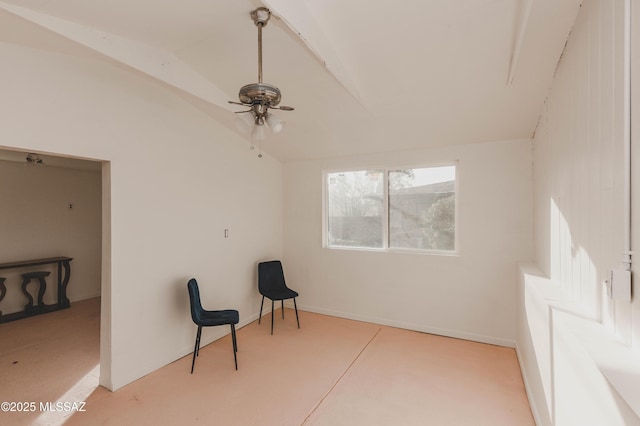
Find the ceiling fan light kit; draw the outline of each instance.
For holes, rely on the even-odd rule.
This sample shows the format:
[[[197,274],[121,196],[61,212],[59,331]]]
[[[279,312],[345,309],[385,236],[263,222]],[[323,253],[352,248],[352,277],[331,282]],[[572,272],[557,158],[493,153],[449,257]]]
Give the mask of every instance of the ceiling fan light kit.
[[[258,157],[262,157],[261,148],[261,142],[267,137],[269,127],[274,134],[280,133],[283,129],[285,123],[268,111],[274,109],[293,111],[294,107],[284,106],[278,106],[281,100],[281,92],[276,86],[263,82],[262,75],[262,28],[266,26],[271,16],[269,9],[261,7],[251,12],[251,17],[258,29],[258,82],[245,85],[240,88],[238,97],[241,102],[229,101],[229,103],[249,107],[249,110],[236,112],[235,124],[240,132],[251,135],[251,150],[255,147],[255,140],[261,149]]]
[[[40,158],[37,154],[32,153],[28,153],[25,160],[25,166],[40,166],[44,165],[44,160]]]

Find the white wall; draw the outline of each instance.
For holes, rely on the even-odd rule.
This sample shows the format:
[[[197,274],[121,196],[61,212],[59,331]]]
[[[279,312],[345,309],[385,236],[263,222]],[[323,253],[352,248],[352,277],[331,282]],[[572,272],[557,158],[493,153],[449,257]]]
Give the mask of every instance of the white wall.
[[[288,283],[300,293],[299,306],[307,310],[462,338],[513,346],[515,339],[515,301],[517,261],[533,257],[532,232],[532,184],[531,145],[529,140],[517,140],[428,150],[395,152],[348,158],[293,162],[284,164],[284,268]],[[398,167],[425,166],[458,160],[458,236],[460,256],[451,256],[331,249],[322,248],[322,170],[387,166]]]
[[[584,0],[579,14],[559,65],[534,138],[534,184],[536,265],[523,267],[520,283],[518,325],[518,352],[532,406],[539,424],[567,425],[572,424],[640,424],[637,416],[640,405],[629,406],[631,396],[640,394],[636,362],[629,363],[634,330],[633,304],[608,298],[604,282],[610,269],[623,267],[623,173],[625,46],[625,0]]]
[[[280,164],[268,155],[260,160],[247,149],[248,143],[162,86],[144,79],[131,71],[103,62],[0,43],[0,55],[5,66],[0,67],[0,139],[3,145],[32,151],[49,152],[108,161],[104,176],[107,235],[103,235],[105,264],[102,287],[103,310],[101,360],[101,384],[116,389],[190,352],[195,334],[188,310],[187,280],[195,276],[200,282],[204,306],[212,308],[234,308],[239,310],[242,324],[257,317],[259,305],[256,283],[256,261],[282,255],[282,189]],[[203,332],[205,343],[227,332],[220,327]],[[230,238],[224,239],[224,228],[230,229]]]
[[[609,269],[618,265],[622,258],[622,218],[623,96],[623,59],[622,38],[624,33],[622,0],[585,1],[556,74],[552,89],[546,103],[534,140],[535,184],[536,257],[542,270],[551,278],[558,281],[564,290],[583,305],[590,315],[616,327],[618,332],[625,340],[629,340],[629,310],[623,304],[615,305],[602,296],[602,284]]]
[[[66,291],[71,302],[100,296],[101,234],[101,178],[100,173],[46,166],[38,167],[25,167],[23,163],[0,161],[0,226],[3,244],[0,245],[0,258],[4,262],[60,256],[72,256],[70,281]],[[22,270],[1,270],[0,275],[6,278],[7,294],[0,307],[4,314],[23,310],[26,300],[20,289]],[[48,290],[45,296],[45,303],[55,303],[57,295],[55,284],[57,271],[55,265],[44,265],[37,268],[52,272],[47,279]],[[28,289],[35,290],[37,285],[33,284]],[[68,203],[73,203],[73,209],[68,208]]]

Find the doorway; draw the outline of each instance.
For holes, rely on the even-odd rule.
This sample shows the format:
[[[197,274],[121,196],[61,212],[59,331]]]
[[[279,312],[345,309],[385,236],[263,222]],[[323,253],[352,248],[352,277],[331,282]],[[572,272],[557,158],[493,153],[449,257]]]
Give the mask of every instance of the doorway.
[[[109,325],[110,309],[108,271],[109,264],[110,230],[109,219],[110,169],[108,161],[75,158],[49,153],[27,152],[23,149],[0,149],[0,178],[3,183],[0,189],[0,220],[5,248],[0,249],[0,262],[64,255],[73,258],[67,294],[71,302],[71,308],[28,318],[0,325],[5,334],[10,327],[17,339],[15,344],[25,343],[26,336],[36,337],[32,362],[50,363],[45,376],[39,378],[40,383],[47,383],[55,387],[54,378],[47,382],[47,377],[69,365],[74,366],[73,356],[77,355],[79,350],[60,344],[77,329],[77,323],[68,322],[72,316],[84,324],[95,320],[94,329],[99,334],[93,339],[78,337],[96,343],[89,351],[95,351],[95,365],[85,365],[73,385],[62,384],[55,394],[68,399],[67,392],[80,396],[79,387],[88,387],[100,384],[110,387],[110,365],[101,362],[110,351]],[[28,356],[8,349],[0,356],[5,358],[0,368],[0,376],[6,379],[28,362],[20,362]],[[3,272],[7,279],[7,296],[0,309],[7,312],[20,303],[19,278],[19,270],[11,277]],[[59,320],[63,321],[63,330],[48,330],[44,325]],[[55,288],[55,271],[52,272],[46,286]],[[40,160],[40,162],[28,161],[29,154]],[[57,295],[53,292],[46,297],[52,298]],[[38,355],[46,356],[39,361]],[[60,313],[60,318],[52,316]],[[49,353],[38,354],[42,350]]]

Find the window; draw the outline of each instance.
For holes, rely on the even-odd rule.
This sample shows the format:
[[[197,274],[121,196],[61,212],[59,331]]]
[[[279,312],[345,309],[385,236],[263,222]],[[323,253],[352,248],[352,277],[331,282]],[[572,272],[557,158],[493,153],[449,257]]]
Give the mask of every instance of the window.
[[[370,171],[357,171],[328,174],[328,217],[328,245],[339,247],[352,247],[383,248],[384,190],[384,172],[380,170],[372,170]]]
[[[347,247],[377,249],[399,249],[448,252],[455,251],[456,204],[456,165],[436,167],[396,169],[377,169],[326,173],[326,246],[331,247]]]

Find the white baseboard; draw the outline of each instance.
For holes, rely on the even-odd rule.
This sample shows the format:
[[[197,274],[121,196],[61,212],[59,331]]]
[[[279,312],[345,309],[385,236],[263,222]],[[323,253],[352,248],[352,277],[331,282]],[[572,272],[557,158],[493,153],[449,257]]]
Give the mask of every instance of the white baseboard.
[[[517,344],[516,344],[515,348],[516,354],[518,361],[519,366],[523,380],[525,390],[529,404],[536,425],[541,426],[547,424],[541,420],[542,418],[539,411],[530,383],[530,379],[529,379],[522,363],[522,354]]]
[[[454,330],[428,326],[370,316],[356,314],[315,307],[307,305],[298,305],[299,309],[306,311],[337,317],[399,328],[426,333],[483,343],[506,347],[515,348],[516,344],[514,340]]]

